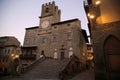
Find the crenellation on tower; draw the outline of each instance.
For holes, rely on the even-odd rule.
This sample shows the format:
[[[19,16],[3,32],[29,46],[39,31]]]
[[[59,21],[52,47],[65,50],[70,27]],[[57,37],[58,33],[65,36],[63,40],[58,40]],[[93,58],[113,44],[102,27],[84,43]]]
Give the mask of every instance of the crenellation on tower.
[[[52,1],[52,4],[55,4],[55,1]]]
[[[45,7],[46,6],[55,5],[55,2],[54,1],[50,2],[49,2],[41,5]]]
[[[60,22],[61,13],[59,8],[58,10],[58,6],[56,6],[54,0],[53,2],[49,2],[45,4],[42,5],[41,16],[39,17],[40,19],[39,27],[41,28],[42,27],[42,23],[45,21],[47,21],[51,24],[52,23]],[[47,17],[47,18],[46,19],[46,17]]]
[[[55,6],[55,10],[58,10],[58,6]]]

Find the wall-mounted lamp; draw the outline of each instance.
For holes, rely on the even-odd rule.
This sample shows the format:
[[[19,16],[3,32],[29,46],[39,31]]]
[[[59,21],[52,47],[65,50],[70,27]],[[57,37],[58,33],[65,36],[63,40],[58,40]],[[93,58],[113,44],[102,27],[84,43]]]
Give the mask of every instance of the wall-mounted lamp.
[[[94,19],[96,17],[94,15],[90,15],[90,19]]]
[[[90,19],[94,19],[96,17],[92,14],[88,13],[87,15]]]
[[[18,54],[17,54],[12,53],[11,56],[13,60],[20,57],[19,56]]]
[[[11,54],[11,58],[12,57],[16,54]]]
[[[102,2],[98,0],[98,1],[95,2],[95,5],[98,5]]]
[[[19,55],[15,55],[15,58],[19,58]]]

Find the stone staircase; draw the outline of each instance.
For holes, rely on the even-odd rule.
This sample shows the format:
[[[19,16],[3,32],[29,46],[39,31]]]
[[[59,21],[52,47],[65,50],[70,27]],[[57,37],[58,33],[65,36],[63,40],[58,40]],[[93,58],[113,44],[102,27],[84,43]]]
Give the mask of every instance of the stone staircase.
[[[59,76],[60,70],[61,72],[66,65],[67,65],[68,61],[64,60],[60,61],[62,60],[60,60],[46,59],[45,60],[39,63],[38,61],[37,63],[34,67],[33,65],[32,68],[28,71],[20,76],[16,77],[18,76],[14,77],[10,77],[6,78],[8,77],[2,79],[6,80],[10,79],[8,80],[59,80]],[[1,78],[0,80],[2,80]]]
[[[29,71],[25,74],[24,75],[23,77],[30,78],[46,79],[53,79],[51,80],[55,79],[58,79],[59,73],[63,68],[64,67],[66,66],[67,62],[68,61],[64,61],[56,60],[48,59],[44,61],[34,67],[33,69]]]

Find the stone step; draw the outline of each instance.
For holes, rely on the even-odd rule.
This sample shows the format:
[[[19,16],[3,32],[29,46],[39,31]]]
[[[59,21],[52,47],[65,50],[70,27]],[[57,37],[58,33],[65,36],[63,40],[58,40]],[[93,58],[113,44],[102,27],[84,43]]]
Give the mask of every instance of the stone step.
[[[64,61],[54,60],[50,60],[48,59],[44,61],[39,63],[38,61],[37,64],[36,64],[29,69],[30,70],[25,73],[20,75],[22,76],[13,76],[15,77],[11,76],[0,78],[0,80],[59,80],[58,76],[60,71],[64,68],[62,67],[65,67],[68,62],[69,61]]]
[[[39,63],[36,65],[29,71],[24,75],[21,77],[29,79],[27,78],[31,77],[33,79],[34,78],[38,78],[40,79],[38,80],[43,79],[47,80],[45,79],[49,80],[53,80],[56,79],[54,80],[58,79],[59,80],[58,77],[59,73],[67,63],[67,61],[54,60],[50,59],[49,61],[49,59],[44,61],[40,63]]]

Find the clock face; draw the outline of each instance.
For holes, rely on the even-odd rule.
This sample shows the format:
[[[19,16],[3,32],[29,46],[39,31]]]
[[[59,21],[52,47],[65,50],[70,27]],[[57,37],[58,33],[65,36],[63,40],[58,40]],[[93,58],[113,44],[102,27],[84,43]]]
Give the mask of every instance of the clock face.
[[[42,28],[47,28],[49,25],[49,21],[44,21],[42,24]]]

